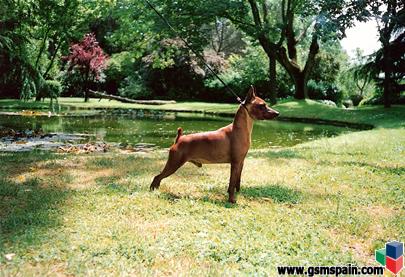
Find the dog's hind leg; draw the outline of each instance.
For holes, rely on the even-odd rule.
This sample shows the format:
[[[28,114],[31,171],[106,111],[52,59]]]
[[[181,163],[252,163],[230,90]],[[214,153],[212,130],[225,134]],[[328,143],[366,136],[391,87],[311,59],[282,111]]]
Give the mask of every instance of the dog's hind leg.
[[[160,174],[154,177],[154,178],[150,186],[150,190],[153,190],[159,188],[161,180],[171,175],[177,171],[177,169],[181,167],[186,161],[178,152],[171,150],[170,151],[168,160],[164,168]]]

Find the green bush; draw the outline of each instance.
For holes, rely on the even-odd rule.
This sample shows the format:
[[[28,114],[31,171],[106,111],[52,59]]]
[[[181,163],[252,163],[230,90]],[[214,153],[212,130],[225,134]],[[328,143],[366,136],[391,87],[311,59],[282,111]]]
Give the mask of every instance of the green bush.
[[[242,55],[233,54],[227,59],[228,65],[225,71],[220,74],[221,79],[227,84],[236,92],[242,96],[251,85],[255,85],[258,91],[262,94],[259,95],[264,98],[270,97],[269,85],[269,59],[260,47],[249,46],[245,49],[245,53]],[[277,64],[277,98],[286,98],[292,96],[294,93],[294,86],[290,77],[283,67]],[[210,78],[205,80],[205,85],[210,89],[218,91],[224,89],[223,84],[213,76]]]
[[[309,80],[308,85],[308,94],[309,98],[319,100],[330,100],[336,103],[341,103],[342,99],[342,93],[335,84],[331,84],[323,81],[317,82],[313,80]]]
[[[55,98],[59,97],[62,91],[62,85],[59,81],[53,80],[46,80],[45,83],[46,91],[47,93],[45,97]]]
[[[104,72],[106,76],[105,81],[101,86],[101,88],[109,93],[114,95],[119,94],[124,95],[123,91],[124,87],[128,85],[128,78],[132,78],[132,76],[136,70],[136,62],[135,55],[130,52],[125,51],[120,53],[112,54],[108,62],[108,66]]]
[[[120,87],[118,91],[121,96],[133,99],[147,99],[151,98],[151,91],[145,87],[144,82],[141,76],[135,72],[129,76],[125,78]]]
[[[278,64],[277,67],[277,97],[280,98],[286,98],[293,97],[295,92],[294,88],[294,84],[291,78],[283,67]]]
[[[55,99],[61,95],[63,89],[62,85],[59,81],[53,80],[45,80],[39,92],[40,99],[41,98],[48,98]]]

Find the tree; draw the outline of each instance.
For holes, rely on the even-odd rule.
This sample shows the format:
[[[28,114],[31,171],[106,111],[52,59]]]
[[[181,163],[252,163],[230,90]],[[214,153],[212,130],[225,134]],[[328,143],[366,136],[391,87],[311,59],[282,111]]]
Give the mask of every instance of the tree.
[[[30,42],[27,38],[27,26],[33,23],[31,15],[35,9],[34,2],[28,1],[3,1],[0,11],[0,95],[6,97],[29,99],[38,91],[43,83],[43,78],[36,69],[33,62],[32,53],[32,46]]]
[[[405,5],[403,2],[394,0],[373,0],[368,3],[369,18],[373,19],[377,22],[379,37],[381,44],[381,48],[375,53],[373,60],[365,65],[363,69],[373,76],[376,81],[376,84],[383,88],[383,92],[384,106],[388,109],[391,105],[392,98],[396,92],[397,94],[404,89],[404,85],[400,83],[405,76],[405,57],[404,53],[405,45]],[[384,73],[382,79],[380,73]]]
[[[103,51],[97,42],[94,34],[90,33],[85,35],[82,41],[71,46],[69,55],[62,59],[68,62],[68,73],[76,72],[80,75],[82,83],[82,88],[84,93],[85,101],[87,102],[89,98],[89,87],[91,82],[100,81],[101,74],[106,67],[106,62],[108,57]]]
[[[345,29],[353,24],[353,19],[362,17],[361,9],[365,4],[348,1],[323,1],[317,2],[306,0],[284,0],[280,3],[268,1],[249,0],[250,5],[258,40],[269,57],[270,62],[275,58],[284,68],[288,73],[294,82],[295,86],[295,98],[302,99],[307,97],[307,83],[316,61],[316,57],[319,52],[320,42],[335,39],[344,36]],[[306,39],[309,39],[306,54],[301,53],[300,57],[299,48],[306,44]],[[270,21],[270,16],[278,18],[278,21]],[[278,32],[278,36],[273,34]]]
[[[0,91],[9,97],[19,97],[27,99],[36,96],[39,101],[41,97],[41,92],[45,90],[45,79],[52,79],[59,71],[58,56],[68,48],[68,41],[81,37],[84,32],[87,16],[83,16],[84,11],[89,12],[84,7],[84,2],[77,0],[30,0],[26,1],[1,1],[0,18],[0,72]]]
[[[207,35],[210,41],[209,46],[209,50],[212,49],[217,55],[221,55],[228,58],[231,54],[241,54],[243,49],[246,48],[246,44],[243,38],[243,34],[238,30],[235,27],[230,21],[224,18],[217,18],[213,24],[209,28]]]
[[[295,87],[295,98],[302,99],[307,97],[306,84],[317,54],[319,50],[318,40],[320,25],[316,22],[316,18],[312,19],[304,28],[299,36],[294,27],[296,20],[295,18],[299,11],[305,11],[305,1],[298,1],[292,0],[282,1],[279,9],[281,14],[281,23],[280,21],[281,30],[277,43],[266,33],[266,29],[270,29],[269,14],[270,9],[265,0],[260,9],[257,0],[249,0],[253,17],[255,27],[257,28],[259,33],[258,38],[261,45],[269,57],[270,65],[270,71],[274,67],[275,59],[283,66],[294,81]],[[306,35],[310,26],[314,24],[311,42],[307,59],[305,63],[304,67],[299,66],[297,50],[297,46]]]
[[[364,55],[361,49],[357,48],[355,53],[355,57],[352,66],[348,69],[347,75],[352,75],[346,77],[354,79],[352,80],[357,89],[357,91],[351,94],[351,99],[356,106],[360,101],[364,99],[367,91],[369,91],[372,86],[373,77],[365,66],[367,63],[368,57]]]
[[[62,1],[54,0],[40,0],[36,2],[35,17],[35,24],[31,33],[31,39],[34,43],[35,47],[35,63],[34,65],[37,71],[42,75],[43,79],[49,79],[53,69],[57,56],[61,54],[61,50],[68,47],[68,42],[78,36],[85,23],[82,19],[83,15],[78,8],[80,4],[78,0],[66,0]],[[40,92],[44,90],[38,90],[36,97],[36,101],[40,100],[42,96]]]
[[[295,97],[299,99],[305,98],[307,93],[307,82],[315,62],[315,58],[319,51],[320,43],[333,37],[343,37],[345,29],[353,24],[353,19],[361,17],[365,1],[331,1],[327,0],[319,2],[307,0],[285,0],[281,1],[269,0],[225,1],[218,2],[213,0],[201,1],[190,1],[180,0],[175,2],[166,0],[162,8],[166,7],[165,14],[169,16],[182,31],[192,39],[195,35],[201,22],[211,22],[217,17],[223,17],[228,19],[263,48],[269,60],[269,75],[271,95],[271,100],[274,104],[276,93],[276,62],[280,63],[294,81],[295,87]],[[307,49],[304,53],[301,47],[307,44]],[[184,23],[193,25],[187,27]],[[187,28],[191,29],[187,33]]]

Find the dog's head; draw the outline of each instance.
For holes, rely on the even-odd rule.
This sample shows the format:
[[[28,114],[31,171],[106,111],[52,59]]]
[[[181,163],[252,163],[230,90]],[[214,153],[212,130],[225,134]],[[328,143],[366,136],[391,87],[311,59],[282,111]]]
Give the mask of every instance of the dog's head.
[[[243,102],[243,104],[246,108],[250,116],[251,117],[255,120],[270,120],[276,118],[279,114],[279,112],[269,107],[268,106],[265,101],[256,95],[256,92],[254,87],[252,86],[249,90],[248,94]]]

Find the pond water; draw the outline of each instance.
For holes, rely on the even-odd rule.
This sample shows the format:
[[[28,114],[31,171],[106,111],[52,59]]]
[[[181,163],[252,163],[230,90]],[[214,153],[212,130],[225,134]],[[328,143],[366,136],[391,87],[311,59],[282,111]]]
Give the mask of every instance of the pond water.
[[[111,143],[126,143],[130,144],[151,143],[163,148],[169,147],[174,141],[178,127],[182,127],[185,134],[197,132],[215,130],[232,122],[232,118],[202,115],[202,114],[133,111],[129,114],[113,114],[109,113],[87,114],[78,113],[61,116],[38,116],[0,115],[0,128],[11,128],[15,130],[35,130],[42,129],[44,133],[87,134],[87,141],[103,141]],[[257,121],[254,125],[252,139],[252,148],[291,146],[304,142],[317,139],[321,137],[329,137],[352,131],[352,129],[334,126],[280,121]]]

